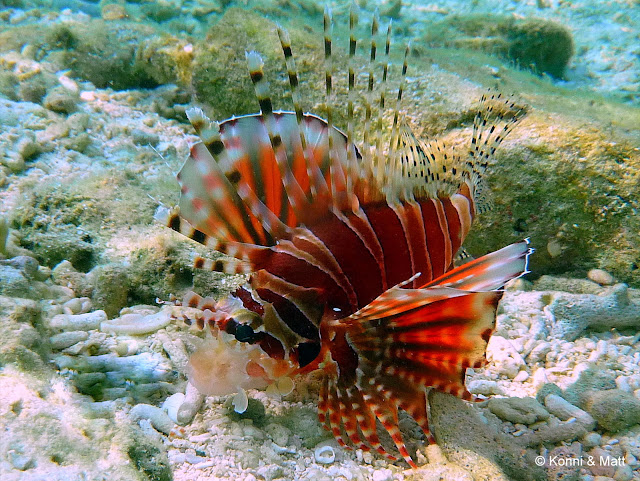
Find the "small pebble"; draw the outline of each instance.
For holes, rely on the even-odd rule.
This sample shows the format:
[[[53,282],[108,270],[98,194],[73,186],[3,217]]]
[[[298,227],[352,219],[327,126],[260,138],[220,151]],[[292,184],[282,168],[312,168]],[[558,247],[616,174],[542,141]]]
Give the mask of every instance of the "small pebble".
[[[601,285],[612,285],[615,281],[612,275],[605,271],[601,269],[592,269],[588,272],[587,277],[591,280]]]
[[[468,389],[471,393],[483,395],[487,396],[497,394],[499,394],[499,387],[497,382],[490,380],[480,379],[469,381],[468,385]]]
[[[392,481],[393,479],[393,475],[391,470],[389,469],[380,469],[373,472],[372,479],[374,481]]]

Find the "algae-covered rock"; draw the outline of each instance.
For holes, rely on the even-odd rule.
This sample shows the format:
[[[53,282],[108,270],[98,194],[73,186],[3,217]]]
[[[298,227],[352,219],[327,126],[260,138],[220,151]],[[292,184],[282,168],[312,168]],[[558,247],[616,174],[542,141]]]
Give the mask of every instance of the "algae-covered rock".
[[[126,451],[131,461],[137,470],[144,474],[145,478],[150,481],[172,481],[173,477],[168,458],[166,448],[161,442],[152,440],[151,438],[141,433],[131,439]]]
[[[44,98],[43,101],[43,106],[57,113],[69,114],[75,112],[77,104],[79,100],[77,92],[72,92],[63,87],[57,87],[50,90]]]
[[[271,85],[271,92],[275,108],[281,109],[290,108],[284,94],[288,81],[280,75],[284,67],[283,58],[274,23],[255,13],[237,8],[229,8],[219,22],[210,29],[205,40],[196,48],[193,65],[193,84],[198,100],[210,107],[213,118],[222,119],[235,115],[256,113],[259,109],[247,68],[245,52],[256,51],[262,56],[265,63],[264,73]],[[316,67],[322,63],[320,42],[296,29],[292,29],[290,33],[298,62],[297,67],[300,75],[301,87],[307,89],[304,95],[322,99],[321,92],[316,89],[310,89],[308,85],[320,85],[320,71]]]
[[[36,326],[40,315],[40,309],[36,301],[0,295],[0,367],[12,363],[20,369],[25,371],[42,370],[46,364],[43,357],[46,353],[46,344]]]
[[[545,408],[536,400],[532,398],[520,398],[515,397],[511,398],[494,398],[489,400],[488,406],[490,411],[501,419],[509,421],[513,423],[518,423],[528,425],[532,424],[536,422],[548,419],[549,414]]]
[[[593,391],[587,394],[584,404],[586,410],[597,422],[600,427],[606,431],[614,433],[618,432],[640,423],[640,401],[631,393],[617,389],[613,389],[602,391]]]
[[[581,372],[577,380],[565,389],[562,397],[574,405],[584,408],[586,399],[591,391],[604,391],[616,389],[615,374],[610,370],[606,369],[602,366],[594,364]]]
[[[241,420],[251,420],[255,426],[261,427],[265,424],[266,418],[266,412],[264,404],[260,400],[252,398],[248,398],[248,404],[246,410],[241,413],[236,412],[230,398],[226,404],[227,412],[229,418],[236,421]]]
[[[110,87],[114,89],[151,88],[167,83],[175,83],[184,78],[190,59],[190,54],[183,49],[188,42],[172,36],[148,24],[130,21],[125,19],[106,21],[102,19],[94,19],[85,23],[55,23],[40,26],[36,29],[22,25],[9,28],[0,34],[0,51],[20,50],[27,44],[36,53],[37,60],[49,62],[59,69],[69,69],[71,76],[92,82],[96,87],[103,88]],[[42,98],[47,88],[40,88],[38,97]]]
[[[544,73],[556,78],[563,78],[568,63],[574,52],[573,39],[570,31],[564,26],[550,20],[534,18],[518,19],[512,16],[505,16],[485,14],[451,15],[441,22],[428,26],[424,40],[432,45],[441,45],[450,47],[476,49],[498,55],[538,74]]]
[[[479,217],[466,242],[469,251],[482,253],[497,249],[508,241],[529,236],[537,252],[531,258],[530,268],[536,274],[561,274],[582,277],[594,266],[606,269],[622,282],[637,286],[640,281],[640,218],[637,214],[637,184],[640,173],[640,152],[634,145],[633,136],[613,137],[593,125],[578,127],[581,122],[559,115],[544,120],[540,114],[532,112],[507,142],[514,148],[505,148],[487,178],[496,207]],[[640,113],[628,111],[621,106],[621,117],[626,113],[640,121]],[[550,241],[558,243],[560,254],[546,248]]]
[[[282,417],[278,422],[285,426],[295,435],[299,436],[301,442],[304,447],[311,449],[321,442],[332,438],[331,434],[322,428],[318,421],[317,413],[315,409],[308,409],[291,409],[285,410]]]
[[[115,264],[108,264],[94,268],[88,275],[94,287],[91,298],[94,306],[98,309],[103,309],[107,314],[109,318],[116,316],[120,311],[124,307],[128,304],[129,283],[126,269],[123,266]]]

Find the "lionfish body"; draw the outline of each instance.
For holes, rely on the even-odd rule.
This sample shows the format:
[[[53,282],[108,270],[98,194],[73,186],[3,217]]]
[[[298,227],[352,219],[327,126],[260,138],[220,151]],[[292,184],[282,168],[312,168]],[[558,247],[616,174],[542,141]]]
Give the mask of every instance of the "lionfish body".
[[[381,149],[382,140],[370,101],[366,101],[365,141],[359,149],[354,142],[352,89],[355,80],[350,61],[347,133],[337,130],[329,120],[302,113],[297,92],[298,82],[287,32],[278,28],[287,65],[296,112],[273,112],[260,59],[254,52],[246,55],[262,112],[213,123],[197,108],[188,114],[202,141],[191,148],[191,154],[178,176],[182,189],[179,207],[162,213],[163,220],[174,229],[233,258],[227,261],[196,259],[195,266],[225,272],[250,273],[249,288],[239,288],[229,308],[195,296],[185,301],[204,312],[195,322],[235,336],[237,342],[259,347],[261,356],[281,362],[279,373],[289,375],[317,370],[323,373],[318,416],[339,442],[387,455],[378,438],[377,421],[387,430],[405,461],[414,466],[398,427],[399,408],[413,417],[429,437],[426,390],[431,387],[469,400],[471,396],[464,386],[466,368],[483,365],[486,345],[494,328],[496,307],[502,293],[498,290],[505,282],[526,272],[529,249],[525,240],[456,268],[452,264],[479,208],[481,174],[497,146],[518,121],[518,115],[504,116],[497,107],[513,109],[513,104],[499,95],[487,96],[475,120],[473,136],[467,157],[463,160],[438,143],[420,143],[396,117],[388,150]],[[379,94],[383,105],[385,84],[377,91],[372,86],[376,43],[372,40],[368,100]],[[331,39],[325,14],[325,53],[330,61]],[[239,367],[252,376],[265,372],[254,363]],[[327,61],[327,94],[331,98],[331,68]],[[351,56],[356,49],[352,34]]]

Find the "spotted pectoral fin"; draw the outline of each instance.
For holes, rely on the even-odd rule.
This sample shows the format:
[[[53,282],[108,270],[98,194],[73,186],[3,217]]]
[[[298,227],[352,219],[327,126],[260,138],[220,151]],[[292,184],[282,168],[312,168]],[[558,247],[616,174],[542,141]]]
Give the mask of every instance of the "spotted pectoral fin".
[[[469,400],[471,396],[464,386],[466,368],[481,366],[485,361],[485,348],[494,327],[496,307],[502,292],[470,292],[453,289],[405,289],[394,287],[361,310],[347,318],[329,322],[329,327],[345,333],[348,344],[357,359],[355,370],[337,369],[337,377],[327,376],[323,390],[320,408],[329,427],[340,441],[341,427],[355,444],[367,444],[380,452],[384,452],[375,429],[375,418],[381,423],[390,435],[401,455],[410,465],[415,466],[398,427],[398,409],[402,409],[414,418],[429,437],[426,404],[426,389],[431,387]]]
[[[408,289],[394,288],[387,292],[387,296],[374,300],[369,306],[350,317],[339,321],[346,328],[348,343],[358,356],[355,389],[364,402],[364,409],[376,417],[388,432],[402,456],[410,465],[414,466],[398,428],[398,409],[402,409],[413,417],[430,439],[426,407],[426,389],[432,387],[465,399],[472,399],[464,384],[466,368],[484,365],[487,342],[494,328],[496,308],[502,292],[469,292],[452,289]],[[370,433],[370,424],[359,427],[369,440],[366,431]]]

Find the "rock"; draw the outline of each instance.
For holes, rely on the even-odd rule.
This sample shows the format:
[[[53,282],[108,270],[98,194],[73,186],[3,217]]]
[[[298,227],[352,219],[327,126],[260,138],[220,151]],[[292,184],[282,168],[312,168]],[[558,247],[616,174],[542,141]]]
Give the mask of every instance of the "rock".
[[[572,34],[564,25],[548,20],[537,18],[516,19],[516,17],[484,14],[474,15],[453,15],[441,22],[428,26],[424,41],[431,45],[482,50],[492,54],[496,54],[538,74],[547,74],[557,78],[564,78],[565,69],[574,51]]]
[[[531,364],[541,361],[544,361],[547,354],[551,349],[551,343],[546,341],[542,341],[533,348],[527,357],[527,361]]]
[[[640,326],[640,303],[630,297],[628,287],[624,284],[617,284],[599,295],[578,295],[563,293],[554,293],[553,298],[546,311],[552,320],[551,334],[554,338],[572,341],[579,337],[584,330],[588,328],[599,330],[622,329]]]
[[[602,441],[602,437],[600,434],[593,432],[587,434],[581,439],[581,443],[584,449],[589,449],[600,445]]]
[[[544,275],[537,279],[536,279],[533,285],[534,289],[538,291],[555,291],[568,292],[576,294],[600,294],[602,291],[602,286],[590,280],[582,279],[577,279],[559,276]]]
[[[51,329],[58,330],[63,330],[86,331],[94,329],[99,329],[101,323],[107,320],[107,314],[102,310],[98,310],[84,314],[60,314],[55,316],[50,320],[48,321],[48,325]]]
[[[93,304],[96,308],[103,309],[110,318],[117,316],[121,309],[127,305],[129,289],[129,281],[126,269],[122,266],[115,264],[106,264],[92,269],[88,275],[94,287],[91,298]]]
[[[595,429],[595,420],[586,412],[568,402],[560,396],[554,394],[550,394],[545,397],[545,406],[549,412],[564,421],[574,418],[579,422],[584,425],[587,430]]]
[[[429,423],[432,428],[432,433],[445,456],[453,463],[473,474],[473,479],[496,480],[517,479],[522,481],[537,480],[547,480],[545,470],[535,465],[534,460],[536,453],[523,447],[516,438],[499,433],[495,426],[482,417],[474,407],[468,405],[456,397],[434,390],[429,391],[428,397],[429,413]]]
[[[496,381],[481,379],[476,380],[472,380],[467,383],[467,387],[469,391],[474,394],[479,395],[477,394],[488,396],[500,393],[500,389],[498,384]]]
[[[611,462],[614,459],[608,451],[598,446],[589,451],[588,455],[592,461],[593,465],[588,466],[588,470],[594,475],[598,477],[605,477],[612,479],[615,474],[616,468]]]
[[[91,294],[93,288],[90,283],[85,273],[78,272],[68,260],[65,260],[55,265],[52,271],[52,277],[54,282],[58,285],[72,289],[76,295],[84,297]]]
[[[159,142],[159,137],[156,133],[148,132],[144,130],[140,129],[133,129],[131,132],[131,140],[137,145],[147,146],[145,145],[157,146]]]
[[[106,21],[110,21],[126,19],[129,15],[126,9],[123,5],[115,4],[105,4],[101,9],[101,15],[102,19]]]
[[[570,446],[562,446],[552,449],[547,456],[548,476],[548,481],[581,481],[581,465],[570,460],[579,460],[582,455],[582,450],[579,443],[574,443]],[[554,463],[549,462],[553,459]]]
[[[176,422],[181,425],[185,425],[191,422],[203,403],[205,396],[198,392],[196,388],[191,383],[187,383],[186,391],[184,400],[176,414]]]
[[[123,315],[120,317],[107,321],[102,322],[100,326],[100,331],[123,335],[140,335],[152,333],[168,325],[172,321],[171,312],[171,308],[167,308],[155,313],[146,315],[132,313]]]
[[[15,150],[25,161],[30,159],[40,153],[41,149],[39,145],[36,141],[35,136],[32,132],[28,131],[15,143]]]
[[[501,336],[493,335],[490,339],[487,348],[487,359],[495,365],[500,373],[504,374],[508,377],[512,379],[516,376],[522,367],[526,366],[524,360],[514,347],[508,340]]]
[[[286,446],[289,442],[289,438],[291,434],[290,430],[280,424],[270,423],[264,427],[264,431],[268,434],[275,443],[280,446]]]
[[[586,397],[593,391],[602,391],[616,389],[615,375],[610,370],[602,368],[595,364],[591,364],[581,372],[577,380],[566,388],[562,394],[562,397],[572,404],[584,409]],[[577,365],[574,371],[579,370]]]
[[[144,419],[149,420],[155,429],[167,435],[169,435],[175,424],[161,408],[146,404],[137,404],[130,410],[129,415],[135,422]]]
[[[605,286],[612,285],[615,281],[613,276],[607,272],[601,269],[592,269],[588,271],[587,276],[592,281]]]
[[[636,398],[630,393],[616,389],[612,389],[604,391],[594,391],[587,394],[585,401],[585,409],[597,422],[600,427],[606,431],[615,433],[631,427],[636,424],[640,423],[640,400]]]
[[[515,423],[529,425],[549,418],[549,413],[540,403],[533,398],[491,398],[488,403],[489,410],[501,419]]]
[[[61,350],[71,346],[79,342],[86,340],[89,336],[86,331],[67,331],[55,335],[50,338],[51,348],[57,350]]]
[[[44,340],[34,326],[37,325],[37,321],[40,314],[40,309],[36,301],[19,298],[0,296],[0,366],[12,363],[27,371],[43,369],[45,364],[43,360],[45,355],[44,349],[45,345]]]
[[[549,394],[553,394],[561,397],[563,393],[561,388],[556,385],[556,384],[545,382],[535,387],[537,387],[536,399],[541,403],[544,403],[546,398]]]
[[[63,87],[55,87],[49,91],[43,100],[43,106],[57,113],[68,114],[74,112],[77,108],[77,104],[79,100],[78,94],[70,91]]]

